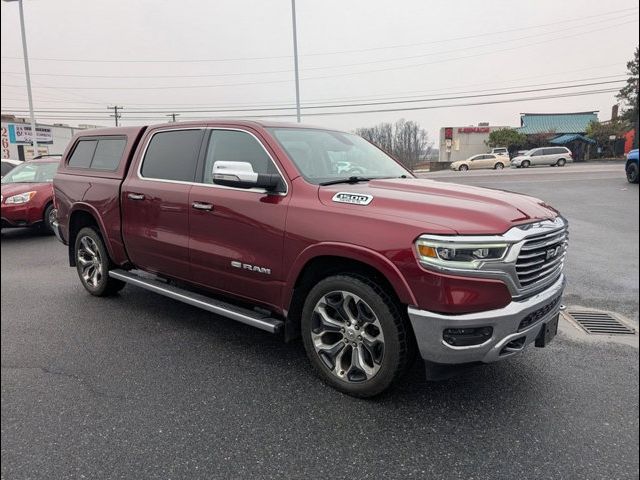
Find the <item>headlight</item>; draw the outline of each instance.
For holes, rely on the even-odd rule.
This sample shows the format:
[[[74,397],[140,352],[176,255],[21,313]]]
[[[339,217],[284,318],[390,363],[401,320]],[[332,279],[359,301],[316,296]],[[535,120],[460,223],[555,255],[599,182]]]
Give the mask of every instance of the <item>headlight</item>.
[[[9,197],[5,200],[5,204],[23,204],[28,202],[35,196],[36,192],[37,191],[29,191],[31,192],[27,192]]]
[[[507,242],[497,241],[493,238],[483,241],[481,237],[474,237],[472,241],[461,237],[432,237],[422,236],[416,242],[416,247],[419,260],[423,263],[446,268],[467,270],[480,268],[485,262],[500,261],[505,257],[511,244]]]

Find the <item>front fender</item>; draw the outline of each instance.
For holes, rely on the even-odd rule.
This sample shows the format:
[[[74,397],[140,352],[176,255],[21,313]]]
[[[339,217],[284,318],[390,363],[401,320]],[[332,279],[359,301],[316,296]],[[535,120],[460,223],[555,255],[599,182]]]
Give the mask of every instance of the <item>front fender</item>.
[[[301,252],[288,270],[289,272],[283,291],[283,300],[282,305],[286,308],[290,306],[296,282],[304,268],[314,258],[325,256],[340,257],[361,262],[379,271],[390,283],[401,302],[408,305],[417,305],[416,300],[408,284],[399,270],[388,258],[377,252],[357,245],[332,242],[325,242],[311,245]]]

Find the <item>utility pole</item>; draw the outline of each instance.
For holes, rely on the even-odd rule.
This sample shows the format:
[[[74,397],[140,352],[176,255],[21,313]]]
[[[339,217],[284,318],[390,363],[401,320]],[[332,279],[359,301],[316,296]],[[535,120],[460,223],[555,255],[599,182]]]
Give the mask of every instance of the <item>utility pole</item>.
[[[30,74],[25,27],[23,5],[22,0],[18,0],[19,8],[19,12],[21,31],[23,53],[27,90],[28,102],[30,115],[31,131],[32,143],[34,150],[34,156],[38,155],[37,149],[38,149],[36,125],[35,116],[33,106],[32,92]],[[17,0],[5,0],[4,1],[8,2]]]
[[[174,124],[176,121],[176,117],[180,115],[181,114],[174,113],[169,114],[165,115],[172,118],[172,120],[171,120]]]
[[[110,115],[110,116],[115,118],[115,125],[116,127],[120,125],[119,124],[118,120],[121,116],[120,112],[119,114],[118,111],[119,109],[123,109],[125,107],[115,105],[114,106],[110,106],[106,107],[109,109],[113,109],[114,111],[114,115]]]
[[[296,9],[295,11],[295,0],[291,0],[292,12],[293,38],[294,59],[295,79],[296,108],[297,123],[301,123],[300,101],[299,82],[298,59],[297,36]]]

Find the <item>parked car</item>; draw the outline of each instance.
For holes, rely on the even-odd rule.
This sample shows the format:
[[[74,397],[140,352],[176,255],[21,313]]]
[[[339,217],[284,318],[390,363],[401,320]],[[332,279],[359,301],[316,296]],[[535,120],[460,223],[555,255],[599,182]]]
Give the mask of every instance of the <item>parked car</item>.
[[[628,152],[627,157],[625,169],[627,177],[629,183],[639,183],[639,149],[635,149]]]
[[[450,168],[453,170],[462,171],[477,169],[491,169],[500,170],[511,165],[509,158],[501,155],[491,154],[477,154],[465,160],[457,161],[452,163]]]
[[[509,157],[509,152],[507,148],[505,147],[494,147],[496,148],[492,148],[490,152],[488,153],[496,155],[505,156]]]
[[[52,227],[55,216],[53,204],[53,190],[52,181],[59,163],[50,159],[42,159],[23,162],[14,168],[1,179],[1,228],[24,227],[37,227],[48,232],[53,232]]]
[[[543,147],[541,148],[535,148],[523,154],[516,157],[511,160],[511,166],[518,168],[527,168],[531,166],[540,166],[544,165],[549,166],[556,166],[563,167],[568,163],[572,163],[573,159],[571,151],[565,147]]]
[[[80,131],[71,141],[54,180],[57,219],[53,226],[59,239],[67,245],[70,261],[86,291],[97,297],[115,294],[128,283],[293,340],[300,335],[310,361],[319,376],[332,387],[360,398],[379,394],[400,378],[418,350],[432,379],[442,364],[486,363],[511,358],[531,344],[544,348],[555,335],[565,279],[563,272],[568,238],[566,221],[543,201],[522,195],[420,179],[371,143],[353,134],[287,124],[226,120]],[[336,172],[330,159],[337,151],[362,160],[363,176],[356,178]]]
[[[2,159],[1,164],[1,177],[4,177],[10,171],[17,166],[24,163],[18,160],[6,159]]]

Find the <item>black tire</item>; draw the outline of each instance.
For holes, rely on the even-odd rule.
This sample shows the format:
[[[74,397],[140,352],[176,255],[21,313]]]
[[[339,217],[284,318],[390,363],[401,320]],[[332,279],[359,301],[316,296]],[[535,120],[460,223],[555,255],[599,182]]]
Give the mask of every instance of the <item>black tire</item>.
[[[498,162],[494,165],[494,169],[496,170],[500,170],[504,169],[504,164],[502,162]]]
[[[54,234],[53,229],[52,222],[55,218],[55,210],[52,203],[48,204],[44,211],[43,216],[42,222],[40,225],[40,229],[43,233],[50,234]]]
[[[107,273],[112,267],[112,263],[109,257],[101,236],[94,228],[86,227],[80,230],[77,235],[74,246],[74,255],[78,274],[81,282],[85,289],[91,294],[95,296],[107,296],[114,295],[123,288],[126,284],[119,280],[111,278]],[[86,262],[91,263],[88,267]],[[90,252],[96,255],[90,255]]]
[[[558,167],[563,167],[567,164],[566,159],[562,158],[560,159],[557,160],[556,164]]]
[[[468,171],[469,169],[469,167],[468,166],[463,164],[464,165],[462,165],[457,169],[460,171]]]
[[[639,173],[638,164],[632,162],[627,165],[626,169],[627,179],[629,183],[639,183]]]
[[[524,160],[521,164],[522,168],[529,168],[531,165],[530,161],[526,160]]]
[[[411,360],[413,343],[410,331],[397,305],[386,291],[375,283],[363,277],[347,274],[329,277],[319,282],[309,293],[305,301],[302,313],[301,330],[304,346],[309,359],[319,377],[330,386],[349,395],[362,398],[375,396],[387,389],[407,370]],[[324,303],[331,295],[342,295],[345,293],[356,296],[362,302],[355,305],[358,318],[366,311],[366,316],[371,314],[380,328],[378,334],[382,336],[382,353],[377,349],[380,360],[374,363],[373,355],[369,356],[370,364],[379,370],[369,378],[361,369],[361,378],[357,378],[358,368],[354,368],[355,348],[351,347],[345,333],[324,330],[320,335],[333,335],[342,337],[346,345],[342,345],[342,340],[330,340],[329,344],[335,341],[343,355],[340,359],[352,362],[350,366],[339,366],[338,361],[331,365],[329,360],[324,360],[314,345],[313,335],[318,335],[318,327],[327,326],[323,323],[319,325],[320,315],[316,312],[317,307],[324,304],[326,308],[333,308]],[[342,314],[338,309],[331,310],[336,317],[346,319],[344,310],[346,303],[341,303]],[[366,323],[371,320],[363,320],[361,326],[362,337],[373,323]],[[352,370],[356,375],[350,378]]]

